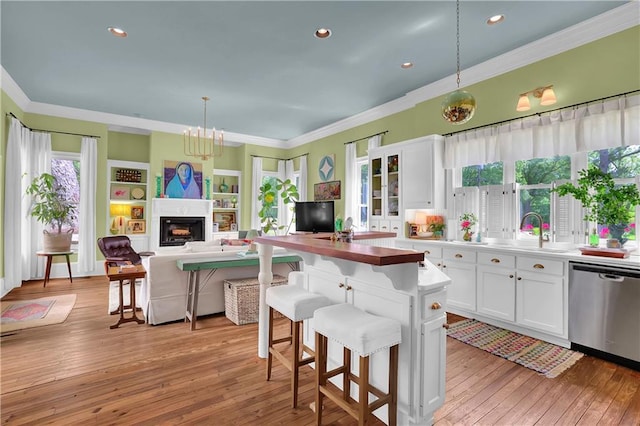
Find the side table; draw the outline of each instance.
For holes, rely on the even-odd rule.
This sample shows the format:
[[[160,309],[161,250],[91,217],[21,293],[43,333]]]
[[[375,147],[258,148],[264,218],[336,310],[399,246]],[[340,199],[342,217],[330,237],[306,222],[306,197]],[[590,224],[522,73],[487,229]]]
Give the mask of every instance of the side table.
[[[46,257],[46,267],[43,287],[45,287],[50,278],[50,273],[51,269],[52,259],[55,256],[65,256],[68,269],[69,277],[71,284],[72,282],[72,276],[69,255],[73,254],[73,251],[57,252],[38,251],[35,253],[39,256],[43,256]]]
[[[135,279],[146,277],[146,271],[142,265],[122,265],[120,266],[109,266],[107,270],[107,275],[110,281],[119,281],[119,309],[120,317],[117,323],[109,327],[112,329],[118,328],[120,324],[128,322],[135,322],[139,324],[144,324],[146,320],[136,317]],[[124,317],[124,310],[123,285],[124,281],[129,281],[130,295],[130,305],[132,308],[132,312],[131,317],[127,318]]]

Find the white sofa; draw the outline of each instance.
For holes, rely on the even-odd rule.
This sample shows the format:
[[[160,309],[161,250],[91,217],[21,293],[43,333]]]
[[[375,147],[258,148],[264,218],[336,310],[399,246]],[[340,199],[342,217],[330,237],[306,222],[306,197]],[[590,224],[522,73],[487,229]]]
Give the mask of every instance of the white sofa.
[[[147,272],[146,278],[142,284],[139,299],[147,323],[154,325],[184,319],[186,310],[186,304],[188,272],[181,271],[177,266],[177,259],[204,259],[219,256],[227,256],[231,253],[246,250],[246,246],[221,245],[219,240],[208,242],[193,242],[179,248],[160,251],[155,255],[143,258],[143,264]],[[258,266],[243,267],[218,269],[213,275],[209,275],[209,271],[200,271],[200,289],[197,310],[198,316],[224,312],[225,308],[224,293],[224,280],[229,279],[253,277],[257,278],[259,270]],[[273,265],[273,274],[287,276],[291,268],[286,264]],[[274,249],[274,252],[282,250]]]

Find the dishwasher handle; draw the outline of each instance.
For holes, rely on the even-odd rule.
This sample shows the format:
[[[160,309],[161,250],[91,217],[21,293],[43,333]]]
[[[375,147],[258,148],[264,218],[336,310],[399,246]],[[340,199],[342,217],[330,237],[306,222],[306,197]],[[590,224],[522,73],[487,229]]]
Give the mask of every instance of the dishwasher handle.
[[[617,275],[602,273],[601,273],[598,275],[600,279],[605,280],[619,282],[623,282],[625,278],[621,276]]]
[[[640,279],[640,270],[623,268],[612,266],[605,266],[599,265],[570,262],[570,269],[576,271],[581,271],[599,274],[601,279],[618,280],[618,278],[625,278]]]

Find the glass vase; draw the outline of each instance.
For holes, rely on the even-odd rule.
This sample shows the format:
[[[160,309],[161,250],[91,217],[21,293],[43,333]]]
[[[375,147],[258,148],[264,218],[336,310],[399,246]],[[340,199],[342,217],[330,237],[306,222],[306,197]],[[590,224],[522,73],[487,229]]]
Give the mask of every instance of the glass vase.
[[[471,241],[472,239],[472,235],[473,233],[467,230],[465,230],[465,233],[463,235],[463,240],[466,241]]]

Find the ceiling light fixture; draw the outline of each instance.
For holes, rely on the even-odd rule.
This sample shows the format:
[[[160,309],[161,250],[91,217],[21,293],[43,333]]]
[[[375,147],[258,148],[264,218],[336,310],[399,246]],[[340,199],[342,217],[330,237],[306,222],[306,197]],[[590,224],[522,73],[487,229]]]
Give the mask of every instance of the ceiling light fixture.
[[[326,28],[318,28],[314,33],[314,35],[316,38],[323,39],[330,37],[331,35],[332,34],[330,29]]]
[[[459,4],[459,0],[456,0],[456,11],[457,21],[456,25],[457,51],[457,90],[447,95],[442,104],[442,115],[445,120],[453,124],[458,125],[465,123],[473,117],[476,109],[476,100],[470,93],[459,89],[460,85],[460,36],[459,23],[460,19]]]
[[[536,98],[540,99],[540,105],[547,106],[555,104],[557,100],[555,93],[553,89],[553,85],[539,87],[530,91],[520,94],[516,109],[516,110],[520,112],[524,111],[528,111],[531,107],[528,94],[532,94]]]
[[[494,15],[487,19],[487,24],[490,25],[494,25],[501,22],[505,19],[505,16],[501,14],[497,15]]]
[[[411,62],[406,62],[402,64],[401,63],[401,68],[406,69],[411,68],[413,67],[413,63]]]
[[[223,153],[224,143],[224,132],[220,130],[217,140],[218,149],[216,153],[216,128],[212,129],[210,136],[207,136],[206,117],[207,117],[206,108],[207,102],[211,99],[205,96],[201,98],[204,102],[204,127],[202,133],[200,127],[197,128],[197,132],[192,134],[192,130],[184,131],[183,139],[184,151],[185,155],[199,158],[205,161],[212,157],[221,157]]]
[[[125,38],[128,35],[127,32],[120,28],[116,27],[108,27],[108,31],[113,35],[117,37]]]

